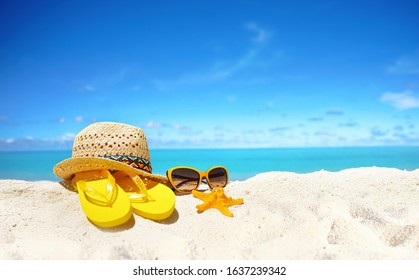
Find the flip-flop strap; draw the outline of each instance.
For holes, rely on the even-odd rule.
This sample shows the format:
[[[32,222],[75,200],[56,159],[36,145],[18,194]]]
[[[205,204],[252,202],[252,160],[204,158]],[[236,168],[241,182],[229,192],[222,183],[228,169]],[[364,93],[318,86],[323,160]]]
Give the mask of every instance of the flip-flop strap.
[[[118,182],[118,178],[122,178],[123,177],[128,176],[136,186],[138,190],[134,193],[128,193],[129,198],[132,203],[143,203],[152,201],[156,200],[148,193],[148,191],[143,181],[139,175],[133,173],[129,174],[123,171],[116,171],[113,175],[116,179]]]
[[[109,207],[114,203],[117,197],[118,193],[118,189],[116,185],[115,180],[113,176],[109,174],[108,179],[108,183],[106,187],[106,193],[104,194],[100,192],[93,188],[87,186],[86,180],[82,179],[77,179],[77,173],[73,180],[75,180],[78,191],[82,191],[88,201],[99,206]]]
[[[129,196],[131,202],[138,203],[148,202],[155,201],[155,199],[149,194],[147,189],[142,179],[137,175],[130,175],[130,176],[132,180],[138,188],[140,192],[141,193],[131,194]]]

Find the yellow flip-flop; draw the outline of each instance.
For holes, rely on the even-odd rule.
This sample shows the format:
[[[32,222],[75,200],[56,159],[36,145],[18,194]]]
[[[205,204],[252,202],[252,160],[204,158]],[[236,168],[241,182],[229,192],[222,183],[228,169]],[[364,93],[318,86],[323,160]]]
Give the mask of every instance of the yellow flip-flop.
[[[130,200],[123,190],[116,184],[115,179],[108,170],[95,170],[77,173],[72,180],[72,183],[76,188],[79,195],[81,206],[87,218],[95,225],[106,228],[121,225],[128,221],[132,215]]]
[[[121,186],[130,199],[133,212],[138,215],[151,220],[163,220],[171,216],[175,208],[175,202],[176,198],[174,192],[168,187],[160,183],[148,181],[146,186],[142,179],[137,175],[133,174],[129,175],[121,171],[119,171],[113,174],[119,186]]]

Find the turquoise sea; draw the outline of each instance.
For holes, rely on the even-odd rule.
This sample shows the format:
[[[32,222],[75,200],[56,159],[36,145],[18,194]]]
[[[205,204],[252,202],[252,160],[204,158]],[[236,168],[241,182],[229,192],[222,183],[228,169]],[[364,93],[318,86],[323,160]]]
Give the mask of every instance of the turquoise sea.
[[[172,149],[151,150],[150,155],[153,167],[153,173],[164,175],[167,169],[180,165],[192,166],[201,170],[205,170],[213,165],[223,165],[229,170],[230,180],[243,180],[262,172],[275,171],[287,171],[301,173],[307,173],[320,170],[337,171],[348,168],[376,166],[381,167],[391,167],[408,170],[413,170],[419,168],[419,147],[347,147],[343,148],[299,148],[233,149]],[[0,152],[0,179],[47,180],[60,181],[52,172],[53,165],[71,156],[71,151],[36,151],[34,152]]]

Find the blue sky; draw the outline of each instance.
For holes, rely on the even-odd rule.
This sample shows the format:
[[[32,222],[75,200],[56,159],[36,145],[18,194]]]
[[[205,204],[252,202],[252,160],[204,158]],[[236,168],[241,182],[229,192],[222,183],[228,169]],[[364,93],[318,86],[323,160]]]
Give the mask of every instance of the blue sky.
[[[372,146],[393,145],[419,145],[419,4],[415,1],[224,1],[9,1],[0,3],[0,92],[2,103],[0,107],[0,150],[53,149],[70,149],[75,134],[91,123],[97,121],[111,121],[128,123],[144,129],[151,148],[264,147]]]

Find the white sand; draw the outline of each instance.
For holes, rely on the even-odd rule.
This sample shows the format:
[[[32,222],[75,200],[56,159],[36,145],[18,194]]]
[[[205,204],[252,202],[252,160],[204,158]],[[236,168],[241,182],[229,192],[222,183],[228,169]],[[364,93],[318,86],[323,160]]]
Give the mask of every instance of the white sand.
[[[248,180],[232,182],[226,189],[227,196],[244,198],[244,204],[230,208],[236,217],[230,219],[213,209],[198,215],[194,206],[202,202],[190,195],[177,197],[176,210],[170,219],[163,222],[154,222],[135,215],[127,225],[111,229],[100,229],[89,222],[80,207],[77,193],[67,190],[58,183],[45,181],[35,182],[0,180],[0,259],[220,259],[406,259],[419,259],[419,169],[413,171],[379,168],[357,168],[334,173],[323,171],[307,174],[276,172],[260,174]]]

